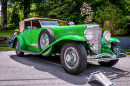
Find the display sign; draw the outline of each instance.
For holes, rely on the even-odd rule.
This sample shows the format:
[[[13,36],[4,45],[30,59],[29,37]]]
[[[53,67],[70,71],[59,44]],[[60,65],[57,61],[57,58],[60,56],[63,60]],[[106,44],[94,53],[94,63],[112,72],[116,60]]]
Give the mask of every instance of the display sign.
[[[96,71],[98,72],[91,73],[89,78],[88,81],[89,82],[96,80],[97,80],[103,84],[105,86],[113,86],[113,84],[110,79],[109,79],[100,71]]]

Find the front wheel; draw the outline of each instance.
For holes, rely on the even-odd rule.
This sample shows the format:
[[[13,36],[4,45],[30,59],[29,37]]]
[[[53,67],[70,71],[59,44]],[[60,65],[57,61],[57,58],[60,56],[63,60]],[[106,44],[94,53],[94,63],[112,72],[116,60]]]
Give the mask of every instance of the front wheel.
[[[62,48],[61,53],[61,63],[65,71],[70,74],[78,74],[82,72],[84,70],[85,70],[87,63],[87,55],[86,51],[84,47],[81,43],[71,42],[66,43]]]
[[[24,52],[20,52],[19,49],[19,43],[17,39],[15,46],[16,54],[16,55],[20,57],[22,57],[24,54]]]

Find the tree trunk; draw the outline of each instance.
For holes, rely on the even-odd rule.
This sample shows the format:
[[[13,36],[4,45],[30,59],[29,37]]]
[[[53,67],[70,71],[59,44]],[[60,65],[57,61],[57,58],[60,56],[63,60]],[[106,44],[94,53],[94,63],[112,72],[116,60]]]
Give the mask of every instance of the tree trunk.
[[[7,29],[7,0],[1,0],[1,28],[5,30]]]
[[[50,5],[50,0],[49,1],[49,7]]]
[[[24,0],[24,19],[28,18],[28,16],[30,12],[30,0]]]
[[[61,0],[61,2],[64,2],[64,0]]]

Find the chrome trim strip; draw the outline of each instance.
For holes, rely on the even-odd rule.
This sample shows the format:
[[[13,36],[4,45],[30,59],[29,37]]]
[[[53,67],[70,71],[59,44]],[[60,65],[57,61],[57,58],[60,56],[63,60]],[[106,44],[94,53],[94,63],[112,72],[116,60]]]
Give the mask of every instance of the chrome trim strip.
[[[118,56],[115,55],[106,53],[102,53],[102,54],[95,55],[89,56],[91,55],[87,55],[87,57],[88,61],[87,59],[88,62],[93,61],[99,61],[97,62],[102,61],[108,61],[112,60],[117,59],[116,57]],[[112,58],[102,58],[103,56],[108,56]],[[95,59],[99,57],[100,57],[101,57],[101,59]]]
[[[111,60],[115,60],[119,58],[114,58],[116,59],[112,58],[105,58],[103,59],[88,59],[87,63],[88,62],[97,61],[97,62],[101,62],[102,61],[107,62]]]

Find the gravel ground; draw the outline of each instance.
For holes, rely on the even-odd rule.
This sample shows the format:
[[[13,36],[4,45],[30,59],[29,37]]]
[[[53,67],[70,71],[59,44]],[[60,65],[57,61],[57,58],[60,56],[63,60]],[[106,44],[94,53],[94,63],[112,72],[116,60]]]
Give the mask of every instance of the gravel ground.
[[[0,51],[0,86],[43,86],[47,85],[48,86],[76,86],[74,85],[81,86],[102,86],[102,84],[97,81],[94,81],[90,83],[87,83],[88,78],[89,76],[92,72],[101,71],[114,83],[114,86],[130,86],[130,56],[126,55],[128,56],[125,58],[120,59],[118,63],[115,66],[111,67],[105,67],[101,66],[97,63],[96,62],[88,64],[85,71],[82,73],[78,75],[71,75],[66,73],[63,69],[61,65],[59,56],[54,57],[49,57],[35,56],[27,54],[26,53],[24,57],[17,57],[15,53],[15,51]]]

